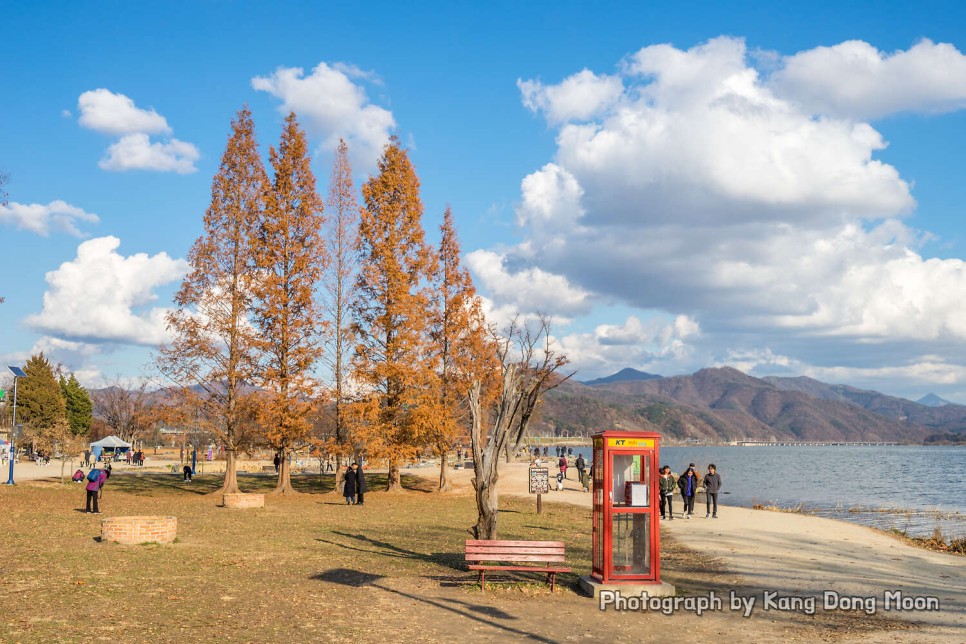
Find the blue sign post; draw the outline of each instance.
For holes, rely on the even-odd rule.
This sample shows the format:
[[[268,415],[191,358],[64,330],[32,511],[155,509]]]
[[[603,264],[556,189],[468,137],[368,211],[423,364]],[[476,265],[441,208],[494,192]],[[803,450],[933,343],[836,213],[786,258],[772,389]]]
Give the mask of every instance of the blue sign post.
[[[15,434],[17,430],[16,418],[17,396],[17,389],[18,379],[26,377],[25,371],[18,367],[8,366],[8,369],[13,373],[14,377],[13,415],[10,440],[9,449],[9,477],[6,485],[14,485],[14,469],[15,447]]]

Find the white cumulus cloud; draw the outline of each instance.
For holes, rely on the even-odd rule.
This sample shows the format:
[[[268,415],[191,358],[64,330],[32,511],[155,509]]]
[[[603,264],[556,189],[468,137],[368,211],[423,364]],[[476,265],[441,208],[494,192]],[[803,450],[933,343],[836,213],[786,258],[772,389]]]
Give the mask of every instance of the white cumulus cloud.
[[[524,105],[535,112],[543,112],[549,122],[556,123],[572,120],[588,120],[618,100],[623,95],[623,85],[620,76],[599,76],[585,69],[556,85],[547,86],[539,81],[518,79],[517,84],[522,94]]]
[[[863,120],[881,117],[900,112],[945,112],[966,108],[966,57],[951,44],[923,40],[905,51],[886,53],[863,41],[852,40],[829,47],[819,47],[784,58],[780,68],[771,79],[771,85],[780,93],[799,102],[808,110],[814,113]]]
[[[598,325],[592,332],[568,334],[555,338],[556,345],[562,354],[567,356],[573,369],[577,370],[581,381],[608,375],[628,366],[666,376],[665,368],[677,369],[679,364],[688,361],[694,349],[691,342],[702,334],[696,321],[686,316],[680,315],[675,317],[657,316],[644,320],[630,315],[623,324],[616,325],[606,324]]]
[[[590,307],[590,293],[573,285],[564,277],[533,267],[514,270],[506,265],[504,256],[492,251],[478,250],[466,255],[467,265],[483,289],[496,304],[496,309],[511,303],[516,312],[523,314],[543,313],[562,316],[587,313]]]
[[[85,92],[78,98],[79,117],[78,121],[81,126],[120,138],[108,148],[106,155],[98,164],[104,170],[122,172],[132,170],[143,170],[187,174],[196,171],[195,163],[200,157],[200,152],[193,144],[170,137],[172,131],[165,118],[152,109],[148,110],[137,107],[132,99],[124,95],[101,88]],[[162,141],[152,142],[149,135],[168,135]]]
[[[112,171],[147,170],[185,174],[196,171],[194,164],[201,156],[195,145],[175,139],[171,139],[164,142],[151,142],[147,134],[138,133],[125,136],[108,148],[106,156],[98,163],[100,168]]]
[[[810,52],[788,58],[773,77],[763,77],[749,62],[743,39],[721,37],[686,50],[667,45],[652,45],[626,57],[620,67],[620,83],[595,84],[586,69],[556,85],[520,81],[523,106],[540,111],[557,131],[557,149],[551,160],[522,180],[517,214],[524,240],[513,248],[471,254],[471,267],[496,307],[541,299],[547,288],[528,289],[535,275],[551,276],[579,295],[572,313],[595,302],[613,302],[690,320],[701,330],[681,346],[696,343],[706,365],[718,359],[749,365],[756,350],[802,365],[868,359],[879,349],[901,364],[919,364],[915,351],[935,342],[961,347],[966,343],[966,264],[962,260],[930,258],[921,253],[929,236],[902,223],[917,207],[909,185],[896,168],[876,158],[888,143],[874,127],[856,116],[908,110],[933,111],[959,107],[958,51],[924,41],[903,55],[878,56],[887,71],[869,65],[861,82],[834,65],[824,77],[832,86],[815,92],[837,102],[819,106],[803,99],[804,75],[794,88],[790,80]],[[848,110],[837,97],[930,62],[948,61],[943,77],[953,86],[942,95],[932,75],[907,86],[914,96],[902,104],[866,93]],[[594,347],[620,346],[636,332],[631,321],[618,328],[600,327],[590,340]],[[621,355],[594,349],[591,362]],[[582,87],[579,104],[573,108],[572,87]],[[779,368],[782,360],[763,360],[762,365]]]
[[[86,241],[78,246],[77,257],[45,275],[49,287],[44,296],[43,311],[26,319],[27,326],[54,337],[74,342],[131,344],[154,346],[167,340],[164,317],[168,309],[150,306],[156,299],[154,289],[180,279],[187,269],[187,262],[162,253],[152,256],[142,253],[126,256],[116,253],[121,241],[115,237],[107,236]]]
[[[169,134],[171,130],[165,118],[152,109],[146,110],[136,107],[133,100],[122,94],[117,94],[103,88],[83,92],[78,99],[78,108],[80,112],[79,122],[82,126],[102,133],[121,136],[135,133],[158,134]]]
[[[272,75],[254,77],[251,82],[253,89],[267,92],[281,101],[278,109],[281,114],[296,113],[310,134],[321,139],[321,147],[327,151],[333,151],[341,137],[347,141],[351,154],[361,169],[372,169],[396,125],[391,111],[370,102],[364,87],[353,80],[372,82],[374,76],[351,65],[320,62],[307,77],[301,67],[279,67]]]
[[[97,214],[89,213],[80,208],[60,200],[56,200],[46,204],[21,204],[13,201],[7,205],[0,204],[0,223],[14,226],[19,229],[33,232],[46,237],[53,230],[79,237],[85,236],[77,227],[78,222],[99,223]]]

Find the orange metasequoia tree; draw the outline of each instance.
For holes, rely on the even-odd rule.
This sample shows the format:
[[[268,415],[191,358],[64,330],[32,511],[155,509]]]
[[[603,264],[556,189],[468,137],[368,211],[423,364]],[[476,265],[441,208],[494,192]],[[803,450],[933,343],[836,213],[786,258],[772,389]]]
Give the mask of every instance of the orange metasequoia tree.
[[[340,139],[334,162],[326,206],[327,216],[325,235],[329,265],[323,275],[322,283],[325,294],[324,307],[329,327],[326,337],[327,351],[324,357],[331,370],[333,388],[333,416],[330,423],[326,423],[328,433],[325,450],[335,457],[335,483],[334,492],[342,495],[343,458],[350,455],[352,448],[346,416],[347,392],[347,380],[353,337],[352,333],[350,304],[353,298],[356,272],[356,253],[360,215],[346,143]]]
[[[321,334],[324,324],[315,296],[315,290],[327,262],[321,231],[323,224],[323,203],[317,193],[305,136],[292,112],[285,121],[278,150],[270,148],[270,160],[275,173],[272,184],[266,195],[266,208],[257,225],[255,251],[255,291],[254,318],[258,332],[257,343],[262,355],[260,374],[262,383],[271,393],[265,398],[262,416],[268,442],[277,450],[281,459],[278,482],[274,494],[295,492],[291,486],[289,460],[291,449],[308,434],[317,388],[311,373],[322,352]]]
[[[467,270],[460,265],[460,247],[453,221],[451,208],[447,206],[441,227],[441,237],[433,283],[435,303],[431,332],[438,379],[439,411],[429,437],[430,444],[440,461],[439,491],[450,489],[447,477],[447,455],[457,443],[469,444],[467,396],[475,379],[486,382],[485,391],[494,392],[493,380],[499,377],[499,365],[496,347],[490,336],[480,300]]]
[[[243,413],[240,402],[245,386],[253,379],[257,350],[254,329],[251,324],[252,296],[253,227],[264,210],[264,196],[267,180],[258,152],[251,112],[246,107],[238,112],[218,171],[213,180],[210,204],[204,216],[204,231],[189,252],[190,269],[175,297],[177,309],[168,315],[167,326],[174,339],[161,349],[157,361],[160,371],[181,387],[193,387],[201,392],[200,401],[226,451],[226,472],[223,485],[216,493],[237,493],[237,454]]]
[[[378,174],[367,181],[362,190],[365,206],[361,213],[359,233],[359,271],[353,311],[357,344],[353,360],[354,376],[360,391],[352,410],[356,437],[368,454],[388,461],[387,490],[401,490],[400,466],[405,459],[414,457],[425,442],[428,427],[435,415],[436,397],[428,344],[430,314],[428,282],[433,255],[425,243],[421,221],[423,209],[419,194],[419,181],[407,155],[394,137],[386,146],[378,165]]]

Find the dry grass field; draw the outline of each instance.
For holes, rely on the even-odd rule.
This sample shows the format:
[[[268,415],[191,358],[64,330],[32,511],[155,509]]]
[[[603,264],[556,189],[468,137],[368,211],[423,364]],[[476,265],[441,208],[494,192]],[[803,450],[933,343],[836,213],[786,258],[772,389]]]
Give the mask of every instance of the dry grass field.
[[[759,641],[832,638],[902,627],[902,623],[850,615],[747,620],[727,612],[698,618],[692,615],[600,613],[593,601],[575,592],[577,575],[590,572],[590,510],[563,504],[546,505],[544,515],[535,515],[532,501],[508,498],[501,500],[500,538],[565,540],[574,574],[562,576],[553,595],[539,578],[527,583],[496,583],[483,594],[462,561],[463,542],[476,518],[473,496],[433,494],[426,479],[405,478],[409,492],[394,494],[371,492],[364,506],[347,507],[314,476],[293,477],[299,493],[289,498],[267,497],[265,509],[236,510],[219,507],[220,499],[210,494],[221,482],[212,476],[184,484],[177,475],[155,473],[115,474],[105,487],[100,516],[83,513],[83,485],[36,481],[0,488],[0,551],[3,557],[0,585],[0,640],[13,642],[356,641],[437,641],[445,639],[565,641],[570,640],[641,641],[642,628],[677,642],[754,633]],[[726,592],[730,579],[714,561],[666,538],[662,546],[664,577],[686,593]],[[180,534],[174,544],[126,546],[99,541],[100,517],[124,515],[176,515]],[[242,475],[239,482],[247,492],[271,490],[275,479],[267,475]],[[370,473],[370,489],[379,490],[385,479]]]

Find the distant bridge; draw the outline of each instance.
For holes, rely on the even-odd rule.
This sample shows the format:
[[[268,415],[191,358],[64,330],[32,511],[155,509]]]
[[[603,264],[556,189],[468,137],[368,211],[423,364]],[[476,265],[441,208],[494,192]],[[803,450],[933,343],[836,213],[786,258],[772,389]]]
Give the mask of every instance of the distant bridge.
[[[741,446],[894,446],[900,444],[896,442],[872,442],[850,441],[736,441],[734,444]]]

